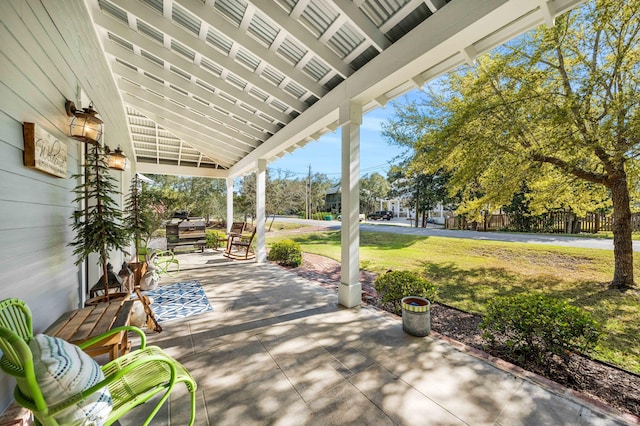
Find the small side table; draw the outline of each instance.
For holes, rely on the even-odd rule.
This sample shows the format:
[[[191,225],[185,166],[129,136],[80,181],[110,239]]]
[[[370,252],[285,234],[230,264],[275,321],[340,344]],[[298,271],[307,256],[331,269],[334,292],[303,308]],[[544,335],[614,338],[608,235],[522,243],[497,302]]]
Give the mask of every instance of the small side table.
[[[117,300],[106,303],[101,303],[94,306],[90,306],[65,313],[44,332],[49,335],[61,338],[73,344],[79,344],[119,326],[129,325],[131,312],[133,307],[134,300]],[[110,361],[129,352],[130,348],[127,332],[121,332],[86,349],[85,352],[92,356],[109,353]]]

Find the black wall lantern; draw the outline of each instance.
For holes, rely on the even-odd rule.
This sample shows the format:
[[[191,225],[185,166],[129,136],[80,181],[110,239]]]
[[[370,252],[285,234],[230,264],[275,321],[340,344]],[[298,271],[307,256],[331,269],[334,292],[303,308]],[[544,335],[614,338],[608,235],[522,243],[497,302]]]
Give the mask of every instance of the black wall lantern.
[[[84,108],[81,110],[76,109],[75,105],[72,101],[66,100],[65,105],[65,110],[68,116],[73,118],[70,125],[70,136],[75,139],[87,143],[96,143],[100,138],[102,134],[102,127],[103,121],[95,116],[99,113],[93,109],[92,104],[90,104],[88,108]]]
[[[115,151],[112,152],[108,146],[105,146],[105,153],[107,157],[107,160],[109,168],[117,170],[124,171],[126,167],[127,159],[120,147],[118,146]]]

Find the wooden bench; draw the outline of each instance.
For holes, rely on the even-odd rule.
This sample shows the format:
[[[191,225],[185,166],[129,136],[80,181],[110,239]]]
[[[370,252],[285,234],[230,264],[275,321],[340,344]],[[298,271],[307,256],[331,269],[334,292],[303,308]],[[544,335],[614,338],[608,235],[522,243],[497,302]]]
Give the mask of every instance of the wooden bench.
[[[198,240],[196,241],[188,241],[176,243],[168,244],[167,249],[173,252],[177,249],[186,248],[193,248],[198,249],[203,252],[206,245],[206,240]]]
[[[120,326],[129,325],[130,317],[134,300],[116,300],[111,302],[99,304],[71,311],[64,314],[53,323],[44,333],[58,337],[74,344],[78,344]],[[109,353],[111,360],[129,352],[130,346],[127,333],[121,332],[84,350],[92,356]]]

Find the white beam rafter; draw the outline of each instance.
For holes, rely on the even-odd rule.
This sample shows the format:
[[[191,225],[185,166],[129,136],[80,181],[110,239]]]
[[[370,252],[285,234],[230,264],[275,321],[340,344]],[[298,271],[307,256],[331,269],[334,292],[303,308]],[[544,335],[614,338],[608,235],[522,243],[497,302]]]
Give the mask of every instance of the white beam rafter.
[[[138,160],[156,162],[159,168],[165,165],[224,168],[227,176],[239,176],[254,169],[259,161],[268,161],[293,151],[337,128],[339,122],[338,111],[344,104],[359,105],[364,114],[465,63],[473,63],[474,58],[540,24],[552,25],[555,17],[581,4],[586,0],[485,0],[472,2],[440,0],[185,0],[85,0],[107,59],[106,66],[113,74],[117,90],[111,97],[125,104],[128,117],[127,133]]]
[[[196,149],[201,151],[210,158],[218,162],[225,167],[229,167],[243,157],[241,153],[231,152],[223,148],[215,141],[211,140],[208,136],[201,133],[188,126],[172,120],[166,116],[164,112],[153,104],[128,94],[124,94],[123,99],[125,103],[138,110],[167,130]]]
[[[109,16],[99,13],[95,18],[96,24],[108,31],[140,47],[146,51],[188,73],[202,81],[212,84],[222,92],[277,120],[285,124],[291,121],[291,117],[276,110],[224,80],[217,77],[195,64],[187,60],[182,56],[172,51],[167,49],[148,38],[132,30],[120,22]],[[277,130],[273,124],[256,115],[250,120],[259,126],[264,126],[266,130],[273,132]],[[157,65],[146,60],[144,68],[154,69]],[[229,109],[233,113],[241,117],[241,113]],[[108,42],[104,40],[105,48]],[[250,118],[242,116],[246,119]]]
[[[329,26],[322,35],[318,39],[321,43],[326,44],[340,29],[344,25],[347,20],[346,16],[342,15],[338,15],[338,16]]]
[[[385,50],[387,48],[392,44],[390,42],[386,37],[360,10],[351,0],[334,0],[335,5],[345,16],[361,33],[368,41],[372,45],[379,51]]]
[[[178,92],[158,82],[132,70],[118,63],[111,65],[114,73],[132,82],[152,90],[168,98],[172,99],[185,105],[191,109],[197,111],[226,125],[240,129],[254,138],[261,141],[268,138],[269,134],[257,130],[232,118],[231,116],[223,114],[215,110],[209,105],[205,105],[195,100],[191,97]],[[222,126],[215,129],[231,136],[234,132],[226,129]],[[254,143],[254,148],[259,143]]]
[[[245,18],[242,23],[240,28],[236,28],[214,11],[213,7],[208,7],[199,0],[177,0],[176,2],[191,13],[209,24],[209,26],[218,32],[271,66],[283,74],[293,79],[302,87],[318,96],[324,95],[327,91],[310,77],[306,74],[294,69],[290,64],[246,34],[246,30],[241,29],[243,24],[248,26],[256,10],[254,6],[249,3],[247,10],[251,9],[252,13],[245,12]]]
[[[191,133],[199,135],[199,138],[215,149],[216,154],[211,157],[216,158],[224,153],[228,153],[230,158],[245,155],[253,150],[250,146],[244,145],[235,140],[231,139],[224,134],[216,132],[204,126],[193,121],[185,120],[180,110],[177,110],[171,102],[157,97],[150,93],[142,89],[128,91],[123,94],[123,99],[128,103],[135,107],[140,109],[144,108],[146,112],[151,112],[157,117],[161,117],[169,122],[187,129],[191,129]]]
[[[342,76],[347,77],[353,73],[353,69],[341,59],[332,50],[312,36],[312,34],[297,21],[288,15],[274,2],[259,2],[253,1],[252,3],[267,16],[275,22],[293,38],[299,42],[308,49],[310,49],[316,53],[320,59]]]
[[[209,135],[212,139],[227,140],[227,143],[242,152],[248,153],[261,143],[249,138],[239,133],[227,131],[225,127],[191,112],[167,99],[158,98],[157,95],[124,80],[120,78],[117,83],[120,90],[125,94],[129,94],[148,102],[155,102],[156,106],[183,118],[182,122],[186,125],[192,126],[196,126],[200,132]]]
[[[446,4],[446,0],[425,0],[425,3],[432,13],[436,12],[440,9]]]
[[[414,10],[420,6],[425,0],[411,0],[405,4],[390,17],[384,24],[380,26],[380,30],[384,33],[389,31],[405,18]]]
[[[138,162],[137,167],[137,171],[141,173],[154,174],[191,176],[215,178],[228,178],[228,170],[201,167],[181,166],[162,164],[156,164],[144,162]]]
[[[286,92],[280,91],[264,79],[249,70],[224,54],[198,38],[187,30],[173,24],[170,20],[164,19],[156,19],[151,21],[154,27],[165,34],[165,35],[198,53],[247,82],[251,84],[282,102],[290,106],[299,112],[305,111],[307,105],[299,101]],[[122,9],[144,21],[150,14],[155,14],[156,18],[160,17],[155,11],[136,1],[124,0],[110,0]]]

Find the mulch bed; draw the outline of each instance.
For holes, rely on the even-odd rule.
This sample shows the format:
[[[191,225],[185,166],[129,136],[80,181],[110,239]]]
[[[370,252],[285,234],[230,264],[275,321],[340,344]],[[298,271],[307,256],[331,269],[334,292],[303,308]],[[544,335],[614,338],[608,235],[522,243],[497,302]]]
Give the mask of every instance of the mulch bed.
[[[431,324],[432,330],[450,339],[462,343],[475,350],[482,351],[491,356],[502,359],[559,384],[583,394],[597,404],[613,407],[632,416],[626,416],[629,422],[640,424],[640,376],[578,354],[571,354],[568,359],[555,357],[542,364],[533,362],[523,363],[509,357],[499,348],[486,348],[478,326],[481,320],[480,315],[461,311],[451,307],[435,303],[431,307]],[[319,285],[336,291],[340,282],[340,263],[319,255],[304,253],[303,258],[303,265],[289,270]],[[373,285],[376,275],[372,273],[361,271],[360,278],[367,303],[381,308]]]

